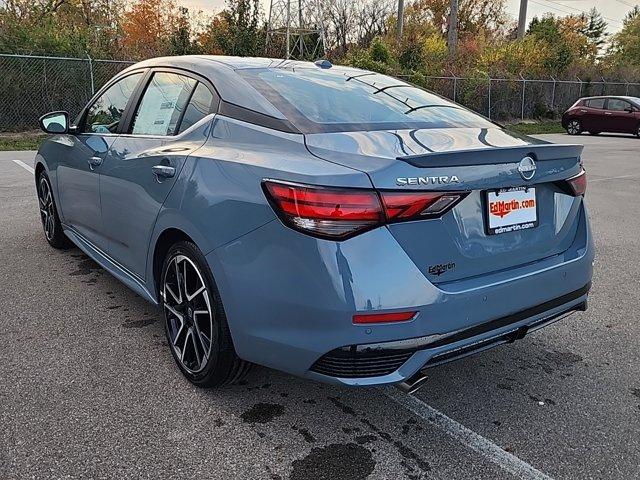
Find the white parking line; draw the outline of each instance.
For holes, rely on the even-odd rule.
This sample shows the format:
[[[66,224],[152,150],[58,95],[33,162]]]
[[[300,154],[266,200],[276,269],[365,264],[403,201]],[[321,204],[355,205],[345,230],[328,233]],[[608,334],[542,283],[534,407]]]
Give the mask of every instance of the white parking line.
[[[31,173],[32,174],[34,174],[34,169],[29,165],[25,163],[20,160],[13,160],[13,162],[20,166]]]
[[[400,405],[438,428],[448,435],[513,475],[520,479],[551,480],[551,478],[517,457],[501,448],[486,438],[478,434],[452,419],[436,409],[430,406],[415,396],[407,394],[394,387],[384,387],[379,389],[388,397]]]
[[[619,179],[634,178],[638,176],[637,174],[632,174],[628,175],[625,175],[610,177],[591,179],[588,180],[589,184],[590,183],[602,181],[614,180]]]

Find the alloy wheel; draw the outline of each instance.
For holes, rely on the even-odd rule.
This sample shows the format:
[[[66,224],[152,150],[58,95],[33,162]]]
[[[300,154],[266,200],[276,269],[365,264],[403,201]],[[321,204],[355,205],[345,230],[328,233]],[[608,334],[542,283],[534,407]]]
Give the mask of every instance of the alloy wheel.
[[[567,128],[568,133],[572,135],[576,135],[580,133],[580,128],[581,126],[579,121],[577,120],[573,120],[568,123]]]
[[[167,330],[171,346],[184,369],[191,373],[197,373],[204,369],[210,357],[213,338],[213,318],[209,295],[203,276],[195,263],[185,255],[178,254],[171,259],[166,272],[162,291]]]
[[[53,239],[55,232],[55,212],[51,190],[48,180],[43,176],[40,181],[38,194],[39,206],[43,227],[47,240],[51,241]]]

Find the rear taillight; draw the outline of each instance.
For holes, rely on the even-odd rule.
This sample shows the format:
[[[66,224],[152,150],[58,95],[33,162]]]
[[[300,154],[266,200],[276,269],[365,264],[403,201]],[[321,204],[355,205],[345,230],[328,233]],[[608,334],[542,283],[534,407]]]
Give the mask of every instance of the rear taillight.
[[[566,182],[570,188],[573,196],[582,196],[585,194],[587,186],[587,180],[586,171],[582,170],[579,174],[566,180]]]
[[[450,209],[468,194],[468,192],[400,192],[382,191],[380,194],[384,207],[386,215],[386,219],[390,222],[429,218],[440,216]]]
[[[267,180],[262,183],[266,195],[274,209],[284,223],[293,228],[320,237],[335,239],[344,239],[387,223],[432,218],[442,215],[466,196],[467,192],[406,192],[386,191],[380,192],[371,189],[324,187],[306,185],[277,181]]]
[[[579,174],[569,178],[555,182],[555,185],[560,189],[566,194],[576,197],[580,196],[584,196],[586,191],[587,185],[587,179],[586,172],[583,168]]]

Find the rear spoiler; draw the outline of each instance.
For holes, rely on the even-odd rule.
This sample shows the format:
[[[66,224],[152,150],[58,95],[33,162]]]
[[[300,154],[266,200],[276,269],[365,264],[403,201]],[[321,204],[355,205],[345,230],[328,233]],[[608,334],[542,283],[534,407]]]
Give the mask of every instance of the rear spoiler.
[[[554,160],[580,158],[584,145],[570,144],[537,144],[508,147],[492,147],[475,149],[435,152],[425,154],[404,156],[397,157],[397,160],[403,161],[413,166],[421,168],[430,167],[442,167],[465,166],[488,164],[518,163],[525,156],[531,157],[536,161]]]

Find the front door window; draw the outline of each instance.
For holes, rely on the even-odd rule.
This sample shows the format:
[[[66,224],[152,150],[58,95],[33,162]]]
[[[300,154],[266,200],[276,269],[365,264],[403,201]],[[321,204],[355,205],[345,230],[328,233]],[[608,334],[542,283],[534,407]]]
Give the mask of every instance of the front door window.
[[[133,93],[143,73],[135,73],[120,80],[106,90],[89,108],[86,115],[84,131],[90,133],[101,133],[103,134],[116,133],[118,125],[129,99]]]

